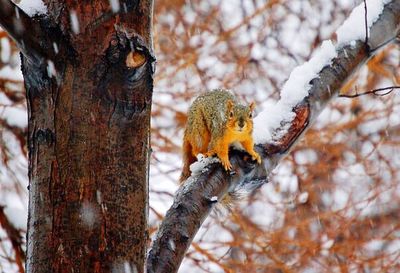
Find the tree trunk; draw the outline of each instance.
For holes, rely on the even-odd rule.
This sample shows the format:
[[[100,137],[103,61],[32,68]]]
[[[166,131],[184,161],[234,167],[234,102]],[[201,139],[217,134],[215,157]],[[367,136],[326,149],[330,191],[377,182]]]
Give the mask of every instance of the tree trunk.
[[[29,123],[29,209],[26,272],[143,272],[147,244],[148,184],[150,116],[153,82],[154,60],[152,53],[151,24],[152,1],[119,1],[119,7],[112,10],[108,0],[85,1],[44,1],[48,8],[49,17],[32,19],[32,24],[41,25],[40,49],[47,53],[39,60],[22,55],[22,67],[27,95]]]

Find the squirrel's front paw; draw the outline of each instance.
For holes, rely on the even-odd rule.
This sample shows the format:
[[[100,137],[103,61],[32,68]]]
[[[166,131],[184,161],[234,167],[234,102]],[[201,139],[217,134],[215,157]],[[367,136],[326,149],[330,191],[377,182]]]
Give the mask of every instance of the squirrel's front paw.
[[[258,164],[261,164],[261,159],[260,155],[256,152],[253,154],[252,155],[252,159],[257,161]]]
[[[229,158],[220,158],[221,163],[226,171],[228,171],[232,169],[232,166],[229,160]]]

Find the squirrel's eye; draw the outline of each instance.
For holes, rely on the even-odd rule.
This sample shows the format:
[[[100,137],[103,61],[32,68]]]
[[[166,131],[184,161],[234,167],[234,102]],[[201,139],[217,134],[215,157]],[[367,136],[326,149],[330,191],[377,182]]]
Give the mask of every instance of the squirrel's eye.
[[[232,118],[234,114],[233,115],[233,111],[231,111],[229,117]]]
[[[249,116],[250,119],[251,117],[252,119],[253,115],[250,111]]]

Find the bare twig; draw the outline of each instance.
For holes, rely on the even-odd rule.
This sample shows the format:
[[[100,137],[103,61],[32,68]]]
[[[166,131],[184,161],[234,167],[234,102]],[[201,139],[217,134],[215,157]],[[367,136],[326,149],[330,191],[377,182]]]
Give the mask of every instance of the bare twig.
[[[387,87],[370,90],[362,93],[348,94],[339,94],[339,96],[337,97],[352,98],[359,97],[365,95],[372,94],[376,96],[384,96],[389,94],[396,89],[400,89],[400,86],[389,86],[391,87]],[[387,91],[383,93],[378,93],[382,91]]]

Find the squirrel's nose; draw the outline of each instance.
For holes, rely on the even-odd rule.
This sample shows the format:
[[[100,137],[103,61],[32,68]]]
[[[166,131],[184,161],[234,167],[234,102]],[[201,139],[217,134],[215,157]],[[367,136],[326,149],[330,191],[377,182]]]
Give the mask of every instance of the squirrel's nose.
[[[240,119],[238,124],[240,128],[243,128],[244,127],[244,123],[245,124],[243,119]]]

